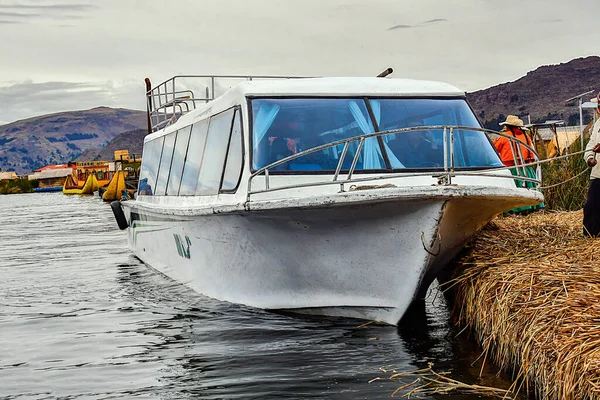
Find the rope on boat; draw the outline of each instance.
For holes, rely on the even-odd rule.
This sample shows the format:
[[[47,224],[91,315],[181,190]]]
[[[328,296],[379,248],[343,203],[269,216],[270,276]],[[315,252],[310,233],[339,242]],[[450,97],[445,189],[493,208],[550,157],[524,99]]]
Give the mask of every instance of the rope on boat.
[[[576,179],[581,176],[589,170],[590,170],[590,167],[586,167],[583,171],[572,177],[561,182],[551,185],[538,187],[539,190],[552,188],[557,187],[571,181]],[[582,154],[586,152],[586,150],[582,150],[575,152],[561,156],[549,159],[539,161],[533,164],[538,164],[548,163],[556,160],[565,159],[573,156]]]
[[[556,184],[546,186],[542,186],[537,189],[547,189],[559,186],[575,179],[576,179],[585,173],[591,168],[589,167],[586,168],[578,174],[568,179],[563,181]]]

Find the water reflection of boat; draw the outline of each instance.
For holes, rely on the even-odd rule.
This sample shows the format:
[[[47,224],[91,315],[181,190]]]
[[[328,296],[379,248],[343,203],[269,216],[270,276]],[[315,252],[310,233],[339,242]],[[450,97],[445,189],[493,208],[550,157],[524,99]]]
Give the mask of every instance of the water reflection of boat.
[[[127,228],[130,247],[146,264],[210,297],[261,308],[312,314],[354,317],[396,324],[411,303],[448,264],[472,234],[501,212],[516,206],[537,204],[544,198],[539,191],[516,187],[512,174],[502,164],[489,139],[466,102],[465,93],[443,83],[375,78],[341,78],[256,80],[240,83],[214,100],[209,85],[208,96],[198,99],[190,92],[182,98],[174,78],[148,91],[150,135],[146,137],[137,199],[113,207],[120,228]]]

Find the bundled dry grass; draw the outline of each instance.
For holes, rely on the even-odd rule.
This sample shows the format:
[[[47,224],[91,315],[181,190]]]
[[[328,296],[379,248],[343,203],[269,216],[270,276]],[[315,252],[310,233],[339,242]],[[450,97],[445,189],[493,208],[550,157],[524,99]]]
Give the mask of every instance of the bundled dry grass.
[[[501,368],[515,372],[515,391],[522,391],[522,384],[529,392],[532,388],[539,399],[600,399],[600,239],[584,238],[582,234],[582,212],[561,212],[557,213],[539,213],[524,217],[504,217],[496,220],[493,227],[486,228],[471,245],[471,251],[459,261],[459,274],[455,281],[457,296],[454,318],[463,327],[472,328],[484,350],[484,360],[492,358]]]
[[[512,400],[511,392],[502,389],[478,385],[467,384],[453,379],[448,376],[450,372],[443,372],[439,373],[433,370],[432,364],[430,362],[428,368],[418,370],[409,372],[396,373],[395,371],[389,371],[382,367],[380,370],[385,373],[391,372],[393,374],[387,378],[376,378],[368,382],[371,383],[380,379],[401,380],[408,378],[412,381],[397,388],[390,396],[393,397],[402,392],[402,397],[410,398],[416,396],[427,396],[457,394],[466,394],[482,396],[486,396],[486,398],[501,398],[507,400]]]

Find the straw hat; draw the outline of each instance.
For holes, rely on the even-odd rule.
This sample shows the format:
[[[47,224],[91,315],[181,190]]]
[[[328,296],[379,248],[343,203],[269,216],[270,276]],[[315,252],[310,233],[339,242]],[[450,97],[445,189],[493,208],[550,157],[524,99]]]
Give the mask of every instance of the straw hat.
[[[519,127],[523,127],[524,125],[523,121],[516,116],[514,115],[508,115],[506,121],[500,123],[499,125],[507,125]]]

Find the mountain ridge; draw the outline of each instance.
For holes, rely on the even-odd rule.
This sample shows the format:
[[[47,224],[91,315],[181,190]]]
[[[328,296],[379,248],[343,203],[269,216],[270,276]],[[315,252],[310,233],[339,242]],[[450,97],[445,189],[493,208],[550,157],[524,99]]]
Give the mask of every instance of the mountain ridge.
[[[21,175],[48,164],[59,164],[75,160],[87,149],[104,147],[119,134],[128,131],[144,128],[147,123],[146,112],[121,108],[113,108],[101,106],[86,110],[65,111],[28,118],[16,121],[0,126],[0,168],[5,171],[14,171]]]
[[[600,56],[588,56],[574,59],[568,62],[551,65],[544,65],[528,72],[517,80],[503,83],[467,94],[467,98],[483,124],[490,129],[498,129],[498,124],[507,114],[514,114],[523,117],[527,115],[531,117],[532,122],[543,122],[549,119],[562,119],[569,125],[579,125],[579,110],[577,105],[568,105],[565,100],[590,90],[598,91],[600,87]],[[589,101],[595,94],[584,97],[584,101]],[[591,113],[587,113],[586,122],[592,118]]]

